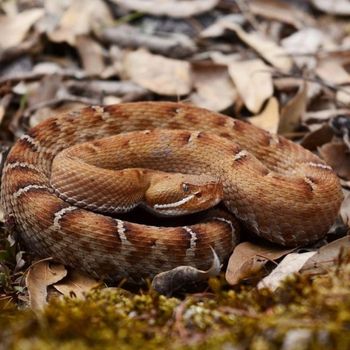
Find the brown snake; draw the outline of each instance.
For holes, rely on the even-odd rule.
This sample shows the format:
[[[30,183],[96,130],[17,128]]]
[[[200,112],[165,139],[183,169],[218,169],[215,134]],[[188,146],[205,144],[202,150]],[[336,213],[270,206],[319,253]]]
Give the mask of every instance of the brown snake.
[[[140,176],[148,171],[141,168],[196,175],[209,181],[207,191],[217,190],[217,182],[222,184],[224,206],[252,231],[268,240],[287,246],[298,246],[314,241],[324,236],[336,218],[342,199],[340,184],[332,169],[315,155],[281,136],[273,135],[245,122],[216,113],[184,104],[165,102],[139,102],[100,107],[90,107],[50,118],[30,130],[15,143],[7,158],[2,177],[1,200],[7,217],[12,218],[16,229],[28,247],[43,258],[52,256],[55,260],[103,278],[142,278],[182,265],[189,265],[202,269],[208,268],[212,260],[211,247],[222,261],[229,256],[236,239],[229,215],[215,215],[195,224],[181,227],[157,227],[129,222],[113,216],[114,197],[119,196],[126,200],[122,208],[130,206],[128,198],[136,193],[126,182],[116,190],[112,187],[120,180],[111,173],[116,169],[119,177],[123,167],[135,168],[126,173],[131,183],[152,182]],[[195,179],[188,187],[180,174],[175,187],[182,185],[182,191],[193,193],[186,197],[174,197],[165,207],[175,207],[191,201],[197,192]],[[55,162],[65,153],[64,163]],[[156,189],[163,189],[162,181],[158,181]],[[121,133],[127,133],[118,137],[101,139]],[[75,147],[74,145],[89,141],[89,143]],[[85,202],[84,195],[90,197],[89,202]],[[146,196],[144,190],[138,200]],[[75,197],[69,200],[67,193]],[[96,167],[101,167],[102,176]],[[65,185],[71,179],[73,184]],[[151,131],[134,133],[141,130]]]

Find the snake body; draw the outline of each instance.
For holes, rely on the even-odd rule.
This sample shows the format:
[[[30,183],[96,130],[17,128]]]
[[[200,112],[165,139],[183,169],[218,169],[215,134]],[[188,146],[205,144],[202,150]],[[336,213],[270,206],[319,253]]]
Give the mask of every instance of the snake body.
[[[217,214],[192,225],[173,227],[159,227],[125,221],[106,210],[95,210],[96,204],[79,205],[68,201],[51,184],[51,173],[54,161],[61,153],[73,146],[78,147],[74,152],[79,153],[79,143],[87,158],[91,157],[105,169],[112,167],[130,167],[139,172],[142,168],[213,177],[219,180],[223,187],[223,201],[226,208],[256,234],[270,241],[286,246],[296,246],[310,243],[324,236],[336,218],[342,199],[341,187],[333,170],[315,155],[283,137],[271,134],[248,123],[206,110],[180,103],[162,102],[140,102],[105,106],[94,106],[50,118],[31,129],[16,142],[7,158],[2,176],[1,199],[7,218],[12,218],[16,230],[29,248],[42,257],[49,257],[102,278],[143,278],[182,265],[189,265],[202,269],[208,268],[212,260],[211,247],[222,261],[228,257],[236,241],[234,230],[229,214]],[[84,192],[88,192],[103,207],[104,198],[112,193],[113,182],[87,175],[74,188],[82,188],[82,197],[76,202],[83,202]],[[62,171],[56,181],[61,184],[75,177]],[[101,151],[106,145],[114,151]],[[114,140],[112,135],[127,134]],[[134,134],[142,129],[150,131]],[[122,188],[115,192],[124,192]]]

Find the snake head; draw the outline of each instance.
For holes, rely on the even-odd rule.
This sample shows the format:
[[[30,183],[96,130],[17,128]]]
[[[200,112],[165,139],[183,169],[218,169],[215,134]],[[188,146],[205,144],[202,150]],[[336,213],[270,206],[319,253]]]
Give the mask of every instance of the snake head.
[[[145,194],[145,203],[146,207],[157,214],[163,216],[169,216],[186,215],[205,210],[218,204],[223,198],[223,187],[221,182],[212,176],[204,175],[172,174],[164,173],[156,177],[156,178],[151,184]]]

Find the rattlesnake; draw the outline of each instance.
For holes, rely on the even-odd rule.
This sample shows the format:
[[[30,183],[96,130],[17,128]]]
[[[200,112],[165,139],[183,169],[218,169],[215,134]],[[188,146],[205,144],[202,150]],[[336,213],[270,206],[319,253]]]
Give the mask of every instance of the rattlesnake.
[[[112,190],[113,182],[108,180],[110,168],[133,167],[136,181],[141,181],[142,167],[163,171],[177,172],[216,179],[210,186],[222,183],[224,206],[251,231],[268,240],[286,246],[297,246],[312,242],[324,236],[334,221],[342,200],[340,184],[332,169],[315,155],[283,137],[266,132],[246,122],[185,104],[166,102],[140,102],[105,106],[94,106],[52,117],[32,128],[15,143],[7,158],[3,172],[1,198],[6,216],[11,219],[27,246],[41,257],[49,257],[102,278],[144,278],[183,264],[203,269],[209,268],[212,258],[211,247],[222,262],[228,257],[237,239],[230,215],[219,212],[203,218],[203,222],[177,227],[160,227],[133,223],[114,216],[112,204],[104,204],[100,197],[117,194],[131,196],[132,192],[127,186]],[[58,172],[56,180],[52,182],[51,175],[52,166],[63,150],[68,153],[68,160],[82,153],[81,169],[100,165],[108,176],[99,178],[98,172],[91,175],[73,169],[69,162],[63,167],[57,166]],[[66,187],[67,192],[77,189],[73,202],[60,190],[65,188],[65,181],[77,179],[77,183]],[[91,204],[84,201],[85,192],[95,201]],[[127,133],[117,138],[103,139],[121,133]],[[71,149],[66,148],[85,142],[91,142]],[[173,207],[186,200],[175,199]]]

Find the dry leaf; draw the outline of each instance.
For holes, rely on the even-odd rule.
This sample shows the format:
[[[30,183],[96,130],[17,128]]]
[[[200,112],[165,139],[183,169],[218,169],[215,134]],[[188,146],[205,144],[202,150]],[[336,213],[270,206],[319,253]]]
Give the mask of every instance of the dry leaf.
[[[348,226],[350,226],[350,193],[347,193],[347,194],[341,205],[340,211],[340,215],[343,222],[345,224]]]
[[[306,13],[300,10],[295,6],[291,3],[283,2],[279,0],[254,0],[248,3],[250,9],[253,14],[265,17],[271,19],[286,23],[295,27],[298,28],[305,26],[305,24],[314,24],[313,18]]]
[[[174,0],[150,0],[146,1],[142,0],[111,0],[115,3],[128,9],[158,16],[166,16],[178,18],[194,16],[207,11],[211,10],[218,4],[219,0],[184,0],[180,1]]]
[[[65,282],[56,283],[52,286],[55,288],[61,293],[66,296],[71,296],[73,295],[78,298],[84,298],[85,294],[98,286],[100,282],[80,272],[73,270],[69,275],[64,281]]]
[[[154,55],[142,49],[136,51],[130,52],[125,55],[123,67],[127,76],[133,81],[141,86],[161,95],[176,96],[188,94],[191,90],[192,86],[191,71],[190,64],[186,61],[171,59],[158,55]]]
[[[248,33],[243,30],[240,26],[235,23],[229,22],[225,22],[225,28],[233,30],[237,34],[239,38],[261,55],[264,59],[270,63],[275,67],[280,70],[284,72],[289,72],[293,66],[293,62],[286,51],[275,43],[269,39],[263,36],[256,32],[252,32]]]
[[[0,49],[2,50],[14,47],[18,45],[22,42],[25,37],[27,33],[34,23],[40,19],[44,14],[44,9],[31,9],[19,13],[15,15],[11,16],[0,16],[0,31],[1,35],[0,44]]]
[[[53,31],[47,33],[50,39],[55,42],[67,42],[73,46],[76,44],[76,36],[87,34],[93,29],[110,25],[113,23],[113,19],[107,5],[101,0],[81,0],[79,1],[71,1],[70,5],[61,18],[58,28]]]
[[[94,76],[99,75],[104,71],[105,67],[103,53],[103,48],[94,40],[87,36],[79,36],[76,41],[77,49],[79,53],[82,63],[84,69],[88,75]]]
[[[307,103],[307,83],[304,83],[299,89],[295,96],[287,102],[287,104],[282,108],[280,122],[278,132],[282,134],[292,132],[300,125],[300,121],[302,116],[305,112]]]
[[[342,253],[343,254],[348,254],[350,251],[350,236],[345,236],[330,243],[320,248],[317,253],[307,260],[300,271],[301,272],[309,274],[318,274],[325,273],[329,267],[335,266]]]
[[[324,59],[319,62],[317,68],[316,67],[316,72],[319,77],[327,82],[329,82],[335,84],[343,84],[350,83],[350,75],[346,70],[341,64],[340,62],[334,59]]]
[[[324,145],[318,149],[320,155],[326,162],[326,163],[330,165],[340,178],[341,177],[350,180],[350,155],[349,150],[345,144],[341,142],[331,142]]]
[[[271,97],[267,103],[265,109],[258,115],[249,118],[249,122],[253,123],[252,124],[272,133],[277,133],[279,122],[279,108],[278,101],[275,97]]]
[[[30,267],[26,277],[26,285],[28,289],[30,305],[33,310],[40,310],[46,305],[47,301],[47,287],[61,280],[67,275],[67,271],[63,265],[59,264],[50,264],[50,262],[46,260],[40,261],[34,264]]]
[[[214,249],[211,248],[213,255],[213,261],[211,266],[207,271],[200,270],[191,266],[179,266],[175,268],[168,271],[162,272],[158,274],[153,278],[152,282],[152,286],[158,293],[171,296],[175,292],[200,282],[219,275],[221,268],[221,263]]]
[[[190,99],[195,105],[215,111],[222,111],[233,105],[237,95],[236,90],[230,78],[226,67],[214,65],[204,66],[194,65],[193,70],[193,75],[194,87],[196,88],[196,92],[191,95]]]
[[[350,107],[350,86],[343,86],[338,89],[336,93],[336,100],[343,105],[347,107]]]
[[[268,245],[257,245],[250,242],[243,242],[236,246],[229,260],[225,276],[227,281],[230,285],[234,285],[238,283],[242,280],[256,275],[264,266],[268,261],[275,260],[293,251],[293,249],[284,249]]]
[[[310,259],[314,255],[318,252],[314,251],[312,252],[308,252],[299,254],[295,253],[288,254],[274,270],[270,274],[260,281],[257,287],[259,288],[268,288],[274,291],[279,286],[280,282],[288,276],[299,271],[304,265],[306,261]]]
[[[260,59],[251,60],[242,62],[233,62],[228,65],[229,73],[232,78],[240,96],[249,110],[254,113],[258,113],[266,100],[272,96],[273,92],[273,86],[270,68]]]
[[[311,0],[311,3],[319,10],[328,13],[328,14],[339,15],[349,16],[350,14],[350,4],[349,0]]]
[[[301,144],[303,147],[313,151],[317,149],[319,147],[328,142],[330,142],[334,134],[332,128],[327,124],[321,124],[321,126],[317,125],[317,129],[314,130],[305,135],[306,136],[302,139]]]

